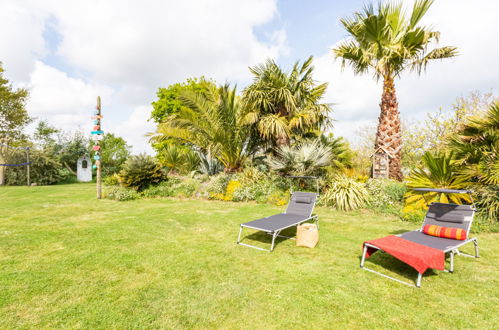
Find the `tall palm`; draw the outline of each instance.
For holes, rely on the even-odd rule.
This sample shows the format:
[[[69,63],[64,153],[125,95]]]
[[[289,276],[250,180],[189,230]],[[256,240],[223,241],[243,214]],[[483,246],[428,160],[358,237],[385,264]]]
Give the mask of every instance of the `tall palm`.
[[[455,153],[458,160],[459,164],[463,166],[462,172],[482,184],[487,185],[499,185],[499,101],[491,104],[486,114],[482,117],[473,117],[461,127],[457,134],[451,139],[450,147]]]
[[[419,74],[426,69],[428,63],[432,60],[449,58],[457,55],[457,48],[451,46],[431,49],[431,44],[438,41],[440,33],[429,28],[418,24],[432,4],[434,0],[416,0],[410,15],[406,16],[401,3],[389,2],[379,5],[376,12],[372,4],[366,6],[362,12],[357,12],[351,17],[341,19],[341,23],[349,34],[351,38],[340,43],[333,51],[337,59],[341,57],[343,65],[350,64],[356,74],[363,74],[372,71],[376,80],[383,79],[383,91],[380,106],[381,110],[375,142],[375,151],[380,147],[389,153],[390,160],[389,167],[389,174],[391,178],[402,179],[401,166],[401,128],[394,79],[399,76],[404,70],[409,69]]]
[[[236,94],[236,89],[227,85],[202,93],[186,92],[181,94],[180,98],[184,106],[175,114],[169,116],[159,125],[152,139],[157,140],[173,138],[193,145],[217,158],[224,166],[225,172],[234,172],[239,170],[253,149],[249,133],[249,127],[242,122],[244,107],[240,99]]]
[[[313,57],[309,57],[303,64],[296,62],[290,72],[285,72],[273,60],[269,59],[264,63],[255,66],[249,69],[254,76],[254,82],[244,90],[243,95],[249,110],[245,116],[245,122],[252,125],[254,131],[266,142],[271,146],[282,146],[290,144],[290,140],[293,135],[303,135],[320,128],[324,128],[330,123],[328,115],[331,110],[330,104],[320,103],[327,87],[326,83],[317,85],[311,76],[314,69],[312,65]]]

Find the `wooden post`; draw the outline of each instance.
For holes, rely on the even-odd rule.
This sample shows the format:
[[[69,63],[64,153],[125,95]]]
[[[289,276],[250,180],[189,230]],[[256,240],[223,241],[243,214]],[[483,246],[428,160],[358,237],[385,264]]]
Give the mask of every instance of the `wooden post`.
[[[27,164],[27,182],[28,188],[31,184],[30,183],[30,164],[29,151],[29,147],[26,148]]]
[[[97,188],[97,199],[101,199],[102,197],[101,177],[102,171],[102,167],[101,160],[97,158],[96,162],[97,170],[97,176],[96,180]],[[97,104],[98,116],[102,116],[101,113],[101,99],[99,95],[97,98]],[[99,130],[102,131],[102,122],[101,118],[96,119],[98,120]],[[97,140],[96,145],[100,146],[100,142],[101,141]],[[100,148],[98,152],[100,155]]]

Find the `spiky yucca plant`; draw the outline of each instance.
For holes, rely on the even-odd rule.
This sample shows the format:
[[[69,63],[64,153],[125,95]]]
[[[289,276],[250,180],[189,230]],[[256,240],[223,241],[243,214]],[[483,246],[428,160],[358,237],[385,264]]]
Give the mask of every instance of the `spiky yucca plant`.
[[[329,148],[322,144],[318,139],[311,142],[303,142],[292,147],[288,146],[284,146],[276,150],[275,156],[269,156],[267,163],[272,170],[289,175],[297,175],[301,176],[314,174],[320,168],[330,165],[331,161],[331,152]]]
[[[351,211],[362,207],[366,205],[368,201],[368,192],[364,185],[352,178],[350,178],[344,175],[338,175],[333,179],[328,188],[322,197],[323,203],[336,209],[343,211]]]
[[[158,184],[165,179],[165,174],[160,166],[153,157],[145,154],[141,154],[139,155],[130,157],[125,163],[119,174],[119,180],[122,185],[126,187],[132,188],[138,191],[141,191],[149,186]]]

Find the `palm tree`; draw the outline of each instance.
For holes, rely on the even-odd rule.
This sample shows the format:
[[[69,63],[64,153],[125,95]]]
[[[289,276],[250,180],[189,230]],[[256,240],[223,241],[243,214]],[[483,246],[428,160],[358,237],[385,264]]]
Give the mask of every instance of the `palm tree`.
[[[300,143],[292,147],[288,146],[283,146],[277,149],[275,155],[269,156],[267,163],[272,170],[285,174],[297,175],[300,176],[311,175],[315,173],[321,168],[330,165],[332,155],[330,149],[321,143],[321,141],[317,139],[317,140]]]
[[[462,172],[482,184],[487,185],[499,185],[499,102],[492,103],[484,117],[472,117],[468,122],[464,123],[454,138],[450,141],[450,147],[455,153],[459,163],[463,168]]]
[[[289,73],[282,70],[273,60],[269,59],[264,63],[255,66],[249,69],[254,76],[254,82],[244,90],[243,95],[249,111],[245,114],[245,122],[253,126],[254,132],[258,134],[260,138],[271,146],[285,146],[290,144],[290,140],[293,135],[302,135],[329,125],[330,121],[328,115],[331,111],[330,104],[320,103],[327,87],[326,83],[317,85],[311,76],[314,69],[312,65],[313,57],[309,57],[303,64],[296,62]]]
[[[203,93],[196,93],[189,91],[181,94],[180,98],[184,106],[175,114],[170,115],[159,125],[152,139],[159,140],[173,138],[189,143],[217,158],[223,164],[225,172],[235,172],[239,170],[247,158],[254,150],[249,133],[249,127],[242,122],[244,107],[240,99],[236,94],[236,88],[231,88],[228,84],[219,88],[215,88]]]
[[[405,69],[409,69],[419,74],[426,69],[428,63],[432,60],[449,58],[457,55],[457,47],[445,47],[429,49],[432,42],[438,42],[440,33],[429,28],[417,25],[432,5],[433,0],[416,0],[409,17],[404,14],[401,3],[389,2],[379,5],[376,12],[371,4],[366,6],[362,12],[357,12],[351,17],[341,19],[341,23],[349,34],[351,38],[340,43],[333,51],[336,57],[342,59],[342,65],[350,64],[354,70],[355,74],[364,74],[371,70],[376,80],[383,79],[383,91],[380,105],[381,109],[375,143],[375,150],[383,149],[390,155],[389,174],[391,178],[402,180],[401,165],[401,128],[394,79],[399,76]]]
[[[458,190],[467,188],[471,185],[467,177],[459,175],[459,171],[456,162],[452,153],[434,153],[426,152],[422,158],[422,165],[416,169],[412,170],[410,175],[407,179],[407,188],[431,188],[454,189]],[[425,193],[425,197],[428,203],[435,202],[462,204],[465,202],[471,202],[467,194],[433,193]],[[411,204],[417,209],[423,209],[426,203],[421,193],[410,189],[406,194],[406,204]]]

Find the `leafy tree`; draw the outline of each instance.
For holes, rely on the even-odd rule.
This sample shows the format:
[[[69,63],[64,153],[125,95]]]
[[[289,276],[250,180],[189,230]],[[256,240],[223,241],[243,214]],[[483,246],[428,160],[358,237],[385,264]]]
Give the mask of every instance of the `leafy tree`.
[[[181,94],[185,92],[200,93],[205,93],[217,86],[214,82],[203,77],[199,78],[189,78],[186,82],[173,84],[165,88],[159,88],[157,94],[157,100],[152,103],[153,109],[151,113],[151,119],[155,122],[159,124],[170,115],[178,113],[183,105],[182,101],[180,98]]]
[[[89,142],[85,135],[80,131],[76,131],[74,132],[61,132],[58,136],[58,140],[54,148],[54,157],[58,158],[58,159],[63,166],[74,175],[76,175],[77,162],[78,158],[89,153],[88,146],[89,146]]]
[[[303,64],[296,62],[290,72],[285,72],[271,58],[262,64],[249,68],[254,77],[253,83],[245,89],[243,93],[248,111],[245,115],[245,123],[253,125],[253,131],[257,133],[261,139],[271,146],[289,146],[292,136],[302,136],[319,129],[327,127],[330,123],[328,115],[331,111],[330,104],[320,103],[327,87],[327,82],[317,86],[312,76],[314,68],[312,64],[313,57],[309,57]]]
[[[119,172],[122,166],[131,155],[131,146],[121,137],[116,136],[111,133],[106,133],[103,138],[100,142],[100,154],[102,165],[102,172],[104,176],[109,176]],[[89,146],[92,147],[96,144],[92,141]]]
[[[7,79],[3,75],[4,70],[0,61],[0,164],[5,164],[9,152],[10,150],[4,145],[15,144],[15,141],[19,141],[24,129],[32,120],[29,116],[25,108],[28,95],[28,91],[25,89],[14,89]],[[5,167],[0,165],[0,185],[5,184]]]
[[[30,160],[32,163],[30,166],[30,181],[39,185],[48,185],[57,183],[63,180],[65,177],[64,171],[61,171],[62,167],[58,159],[45,150],[33,149],[30,152]],[[6,184],[11,185],[26,185],[27,179],[27,172],[24,166],[10,167],[6,174]],[[10,153],[7,159],[11,163],[22,163],[26,161],[26,157],[24,153]]]
[[[155,123],[160,124],[167,118],[172,115],[177,114],[183,106],[183,103],[181,99],[181,94],[186,93],[206,93],[215,88],[217,88],[215,82],[202,76],[199,78],[190,78],[186,81],[182,83],[178,83],[170,85],[166,88],[159,88],[157,92],[157,100],[152,103],[153,108],[150,119],[152,119]],[[163,163],[163,159],[169,155],[161,155],[168,150],[168,145],[173,143],[178,144],[178,141],[172,141],[168,139],[163,139],[161,140],[151,140],[153,149],[157,152],[158,159]]]
[[[236,94],[236,88],[231,88],[228,84],[217,89],[213,88],[204,93],[195,93],[187,90],[181,94],[182,106],[177,114],[170,115],[163,123],[159,124],[156,133],[153,137],[152,141],[161,141],[165,139],[176,139],[181,142],[188,143],[204,152],[208,152],[222,163],[226,172],[238,172],[248,157],[255,150],[249,135],[249,127],[243,123],[242,116],[245,111],[244,106],[240,99]]]
[[[45,120],[40,120],[37,125],[34,132],[33,137],[35,141],[40,147],[45,148],[52,146],[53,147],[56,143],[56,139],[55,135],[60,132],[60,130],[51,125]]]
[[[403,12],[401,3],[392,2],[380,3],[376,11],[372,4],[366,6],[362,12],[357,12],[351,17],[341,19],[341,23],[352,38],[340,43],[333,51],[336,57],[342,59],[343,66],[350,64],[356,74],[363,74],[371,71],[376,79],[383,79],[383,91],[380,105],[381,109],[375,143],[375,149],[381,147],[390,153],[389,173],[391,178],[402,180],[401,165],[401,127],[394,80],[405,70],[409,69],[419,74],[426,69],[428,63],[433,60],[449,58],[457,55],[456,47],[443,47],[430,49],[431,44],[439,40],[439,32],[418,24],[432,4],[434,0],[419,0],[415,2],[409,17]]]
[[[492,93],[483,93],[475,91],[466,96],[458,98],[449,111],[445,111],[440,108],[438,113],[428,114],[426,119],[403,128],[404,147],[403,148],[403,161],[404,167],[412,167],[418,164],[424,152],[429,150],[443,152],[449,148],[449,143],[460,131],[470,117],[486,115],[487,109],[492,102],[499,102],[499,95]]]

